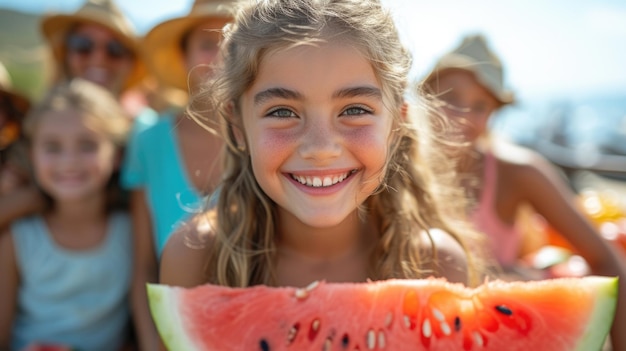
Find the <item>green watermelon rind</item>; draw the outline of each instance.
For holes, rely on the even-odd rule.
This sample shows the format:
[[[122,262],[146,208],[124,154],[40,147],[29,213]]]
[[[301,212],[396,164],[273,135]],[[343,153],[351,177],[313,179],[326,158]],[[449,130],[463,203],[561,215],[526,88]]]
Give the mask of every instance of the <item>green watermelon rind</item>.
[[[590,285],[595,286],[593,290],[597,292],[595,307],[591,314],[582,338],[574,351],[587,351],[596,349],[604,343],[609,332],[615,314],[618,296],[618,277],[611,278],[603,277],[591,276],[585,278],[585,283]]]
[[[184,323],[180,319],[180,315],[176,303],[177,299],[173,296],[178,290],[166,285],[152,284],[147,284],[147,291],[151,313],[156,323],[161,339],[166,345],[168,350],[194,350],[198,349],[187,336],[187,333],[183,327]],[[167,321],[167,323],[159,323],[159,321]]]

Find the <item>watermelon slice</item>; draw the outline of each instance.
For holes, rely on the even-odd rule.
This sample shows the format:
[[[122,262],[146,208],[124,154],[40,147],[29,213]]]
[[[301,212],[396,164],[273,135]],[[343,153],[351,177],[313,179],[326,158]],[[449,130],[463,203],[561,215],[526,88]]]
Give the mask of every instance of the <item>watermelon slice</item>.
[[[213,350],[217,351],[244,350],[274,351],[281,350],[422,350],[437,351],[458,350],[589,351],[600,350],[612,323],[617,299],[617,278],[595,277],[565,278],[531,282],[490,281],[474,289],[440,279],[408,280],[393,280],[363,283],[315,283],[304,289],[258,286],[247,288],[232,288],[210,285],[187,289],[162,285],[147,285],[151,310],[163,340],[170,350],[181,351]]]

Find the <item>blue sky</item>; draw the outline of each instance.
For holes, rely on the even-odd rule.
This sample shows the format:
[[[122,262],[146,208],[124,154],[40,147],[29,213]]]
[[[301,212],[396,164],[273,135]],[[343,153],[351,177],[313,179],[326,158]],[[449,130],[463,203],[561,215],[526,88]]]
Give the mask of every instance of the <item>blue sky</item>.
[[[626,95],[626,1],[620,0],[472,0],[382,0],[393,12],[397,20],[405,42],[414,53],[414,75],[418,77],[424,75],[438,57],[455,46],[463,34],[481,32],[487,35],[493,48],[502,59],[506,68],[506,84],[521,97],[570,96],[592,93],[618,92]],[[121,7],[136,26],[139,34],[143,34],[156,24],[166,19],[182,15],[190,9],[192,0],[117,0]],[[0,8],[11,8],[34,13],[41,13],[45,11],[73,11],[81,5],[84,0],[0,0]]]

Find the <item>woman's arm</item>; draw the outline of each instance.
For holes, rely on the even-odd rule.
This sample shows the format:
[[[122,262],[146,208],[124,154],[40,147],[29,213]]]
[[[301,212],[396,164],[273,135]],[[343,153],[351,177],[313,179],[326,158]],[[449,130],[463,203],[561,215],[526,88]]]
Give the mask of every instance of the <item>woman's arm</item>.
[[[0,350],[9,349],[12,328],[16,307],[18,286],[19,284],[19,276],[15,256],[12,236],[10,232],[6,231],[0,235],[0,286],[3,288],[0,288]]]
[[[517,182],[521,185],[517,188],[521,194],[525,194],[526,199],[547,222],[567,239],[585,259],[591,267],[593,274],[612,276],[620,277],[618,305],[611,336],[614,350],[626,350],[626,296],[626,259],[609,242],[602,238],[588,219],[578,208],[576,197],[553,167],[538,154],[530,164],[519,172]]]
[[[131,193],[130,203],[133,233],[134,254],[133,269],[133,278],[131,284],[131,301],[134,323],[139,343],[140,350],[150,351],[157,350],[160,340],[155,326],[150,313],[147,296],[146,283],[156,283],[158,278],[158,265],[155,250],[150,213],[143,190],[133,190]]]
[[[7,193],[0,196],[0,229],[7,228],[10,223],[19,218],[33,214],[43,210],[45,207],[45,200],[39,189],[33,185],[28,185],[14,189]]]

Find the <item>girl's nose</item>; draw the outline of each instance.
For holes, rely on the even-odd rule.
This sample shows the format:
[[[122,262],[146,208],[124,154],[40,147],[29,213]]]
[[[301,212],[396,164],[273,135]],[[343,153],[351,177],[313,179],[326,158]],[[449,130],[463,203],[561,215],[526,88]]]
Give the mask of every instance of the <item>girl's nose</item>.
[[[306,127],[299,146],[299,153],[302,158],[319,161],[336,158],[341,154],[341,138],[339,132],[334,128],[330,122],[315,121],[311,123]]]

